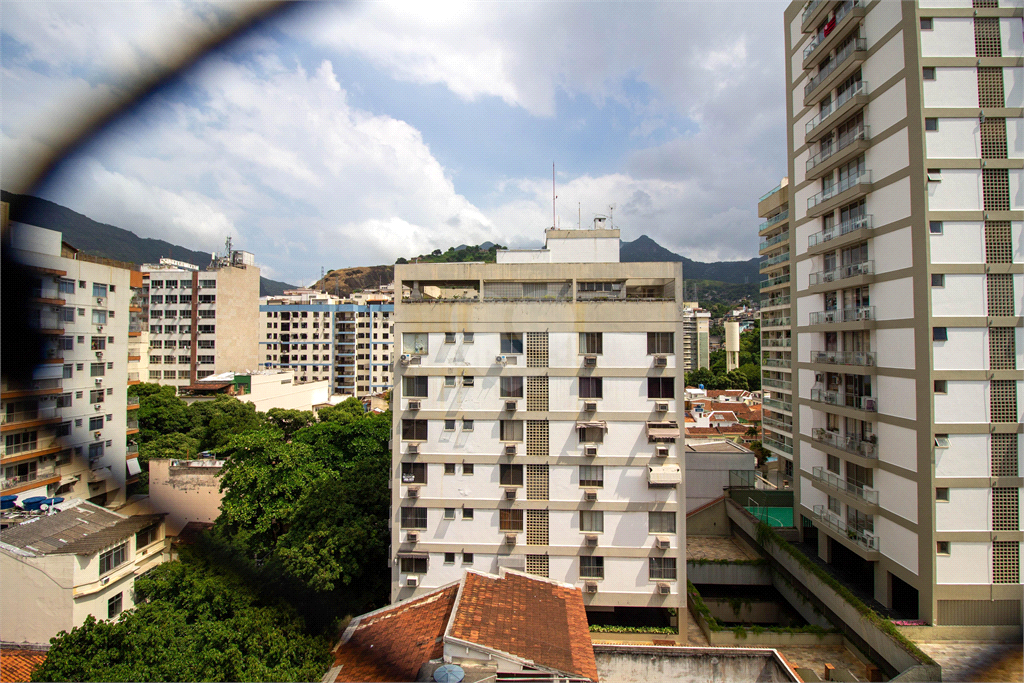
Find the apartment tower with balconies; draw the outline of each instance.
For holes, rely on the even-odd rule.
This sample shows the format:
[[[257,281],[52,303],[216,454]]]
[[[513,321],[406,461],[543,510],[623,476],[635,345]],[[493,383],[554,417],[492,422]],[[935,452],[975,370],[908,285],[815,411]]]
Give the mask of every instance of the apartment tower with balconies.
[[[788,250],[793,277],[787,293],[794,305],[792,411],[779,411],[766,400],[766,414],[791,416],[797,514],[805,540],[816,538],[820,557],[896,613],[937,625],[1021,624],[1021,397],[1024,192],[1024,83],[1021,2],[1002,0],[896,2],[812,0],[792,3],[785,12],[789,183]],[[765,420],[766,433],[787,434]]]

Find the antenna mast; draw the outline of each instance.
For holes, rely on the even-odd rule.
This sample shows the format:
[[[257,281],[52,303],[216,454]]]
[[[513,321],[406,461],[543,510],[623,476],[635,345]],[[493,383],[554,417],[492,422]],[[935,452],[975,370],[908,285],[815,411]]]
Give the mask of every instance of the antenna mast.
[[[552,183],[553,205],[553,220],[552,227],[555,228],[557,227],[556,209],[556,203],[557,197],[556,193],[555,176],[555,164],[553,161],[552,168]]]

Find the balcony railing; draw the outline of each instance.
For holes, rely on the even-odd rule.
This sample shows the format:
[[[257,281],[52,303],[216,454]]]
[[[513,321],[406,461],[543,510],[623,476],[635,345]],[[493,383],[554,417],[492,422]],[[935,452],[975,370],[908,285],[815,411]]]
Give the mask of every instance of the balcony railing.
[[[809,314],[809,325],[831,324],[851,322],[876,320],[875,311],[875,306],[863,306],[851,308],[814,312]]]
[[[766,386],[786,390],[792,390],[792,382],[790,381],[770,378],[762,378],[762,386]]]
[[[821,110],[821,112],[810,121],[805,124],[805,134],[809,134],[812,130],[825,121],[841,107],[856,95],[866,95],[868,90],[866,81],[858,81],[851,87],[846,90],[835,99],[832,103]]]
[[[759,232],[764,230],[789,218],[789,210],[787,209],[761,223],[759,227]],[[765,196],[770,196],[772,193],[768,193],[770,194]],[[777,189],[773,193],[779,191]]]
[[[784,295],[784,296],[760,300],[760,307],[763,309],[769,307],[789,305],[791,303],[791,299],[790,295]]]
[[[63,329],[65,324],[61,317],[48,311],[42,311],[37,318],[30,318],[28,322],[28,327],[32,329],[43,329],[48,330],[59,329]]]
[[[5,424],[13,424],[23,422],[52,419],[60,417],[57,407],[54,405],[46,405],[30,410],[0,413],[0,423]]]
[[[793,447],[789,444],[771,439],[763,438],[762,443],[765,447],[791,455],[793,454]]]
[[[809,276],[809,286],[813,286],[864,275],[868,275],[873,273],[873,261],[865,261],[860,263],[841,266],[831,270],[812,273]]]
[[[782,327],[791,325],[791,318],[787,316],[784,317],[762,318],[761,323],[761,327]]]
[[[872,215],[866,215],[844,221],[840,224],[810,235],[808,238],[808,247],[811,248],[828,241],[859,230],[867,230],[873,227]]]
[[[126,454],[131,455],[138,454],[139,450],[138,444],[128,444],[126,447]]]
[[[776,265],[780,263],[787,262],[790,260],[790,252],[787,251],[770,258],[760,261],[760,269],[763,269],[767,267]]]
[[[831,513],[826,511],[824,506],[818,505],[814,507],[814,514],[820,521],[830,528],[840,533],[845,535],[852,541],[866,550],[876,552],[880,551],[880,540],[878,536],[868,532],[849,525],[845,522]]]
[[[767,338],[763,338],[761,343],[762,347],[787,348],[791,347],[791,338],[781,338],[775,339]]]
[[[140,381],[140,373],[137,372],[127,373],[127,381],[132,382],[136,382]]]
[[[791,277],[788,273],[783,275],[768,279],[760,282],[760,287],[762,289],[773,286],[790,282]]]
[[[802,12],[801,21],[804,22],[810,17],[817,8],[824,0],[810,0]]]
[[[763,417],[762,421],[762,425],[767,428],[785,431],[791,433],[793,432],[793,424],[767,417]]]
[[[37,439],[33,441],[18,443],[0,443],[0,456],[5,457],[49,449],[60,444],[59,438],[51,431],[41,431],[37,433]]]
[[[763,195],[758,199],[758,203],[759,203],[778,192],[782,189],[782,185],[779,185]]]
[[[792,403],[781,401],[776,399],[768,398],[763,398],[763,406],[777,410],[781,410],[789,412],[792,412]]]
[[[136,410],[140,408],[140,400],[138,396],[128,396],[126,404],[126,410]]]
[[[871,181],[871,170],[863,170],[857,175],[850,175],[819,193],[808,198],[807,203],[808,210],[827,200],[831,199],[860,184],[869,184]]]
[[[787,230],[773,237],[759,243],[759,251],[763,251],[765,249],[784,242],[788,241],[790,234],[791,233]]]
[[[139,420],[127,420],[126,425],[126,430],[139,430]]]
[[[831,157],[859,140],[869,140],[869,126],[863,124],[855,128],[840,135],[836,143],[829,144],[825,147],[817,154],[806,160],[806,171],[809,172],[816,166],[827,160]]]
[[[869,412],[877,412],[877,398],[875,397],[852,394],[847,394],[841,391],[834,391],[812,388],[811,393],[811,400],[836,406],[847,407]]]
[[[36,471],[21,475],[3,478],[2,490],[7,490],[13,488],[39,480],[55,476],[57,474],[56,467],[52,465],[48,467],[39,467]]]
[[[863,6],[864,0],[853,0],[850,2],[842,2],[836,12],[835,19],[831,23],[834,28],[850,13],[854,7]],[[809,45],[803,50],[803,59],[806,60],[823,41],[827,37],[831,35],[831,31],[827,33],[820,33],[816,34]],[[809,16],[805,14],[804,17]]]
[[[866,50],[866,38],[856,38],[851,41],[835,55],[835,58],[822,68],[805,86],[804,95],[806,97],[813,91],[841,66],[853,55],[855,51],[862,51]]]
[[[820,428],[814,428],[812,432],[812,440],[852,454],[867,458],[878,458],[877,445],[874,440],[870,441],[865,440],[855,435],[842,435]]]
[[[831,472],[820,466],[816,466],[812,470],[813,477],[830,488],[847,493],[868,503],[874,505],[878,505],[879,499],[878,491],[870,487],[858,485],[847,481],[836,474]]]
[[[876,367],[876,353],[863,351],[818,351],[811,353],[811,362],[815,363],[841,365],[849,365],[869,367]]]
[[[790,359],[772,358],[768,358],[762,360],[762,366],[766,367],[789,368],[793,367]]]

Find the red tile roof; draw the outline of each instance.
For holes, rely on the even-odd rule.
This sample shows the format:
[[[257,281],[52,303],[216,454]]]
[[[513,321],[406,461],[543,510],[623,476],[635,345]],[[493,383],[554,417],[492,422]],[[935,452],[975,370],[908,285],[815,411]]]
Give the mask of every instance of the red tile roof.
[[[0,651],[0,682],[5,683],[12,682],[26,682],[31,680],[32,673],[45,659],[47,655],[46,651],[13,647],[2,647]]]
[[[720,434],[717,427],[691,427],[687,426],[685,429],[686,436],[719,436]]]
[[[538,665],[598,681],[598,676],[581,589],[505,570],[500,578],[472,571],[465,573],[464,586],[448,636],[530,660]]]
[[[443,635],[460,586],[453,584],[421,597],[397,603],[387,608],[358,617],[358,622],[349,626],[348,639],[339,644],[335,651],[335,666],[341,668],[335,680],[347,682],[364,681],[416,681],[422,665],[431,659],[440,658],[443,654]]]

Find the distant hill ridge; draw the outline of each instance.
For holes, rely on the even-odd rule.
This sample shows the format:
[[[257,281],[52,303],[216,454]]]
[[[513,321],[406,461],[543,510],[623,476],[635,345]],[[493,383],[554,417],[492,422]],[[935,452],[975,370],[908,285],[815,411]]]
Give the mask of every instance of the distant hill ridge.
[[[710,280],[727,283],[758,285],[760,265],[757,257],[744,261],[724,261],[705,263],[692,260],[668,250],[646,235],[643,235],[631,242],[620,242],[620,262],[682,262],[684,278],[688,280]]]

